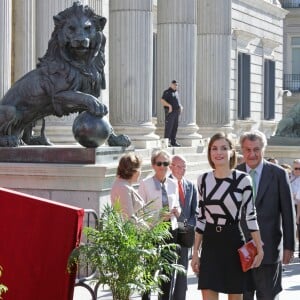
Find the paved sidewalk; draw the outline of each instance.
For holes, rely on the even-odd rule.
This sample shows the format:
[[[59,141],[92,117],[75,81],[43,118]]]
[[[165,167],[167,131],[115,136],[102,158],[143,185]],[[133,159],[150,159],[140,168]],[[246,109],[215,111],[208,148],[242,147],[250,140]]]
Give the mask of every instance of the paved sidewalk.
[[[283,273],[283,290],[280,294],[280,300],[300,300],[300,261],[297,257],[290,265],[284,267],[285,271]],[[202,300],[201,294],[199,290],[197,290],[197,277],[194,275],[189,266],[188,275],[188,288],[186,300],[192,300],[197,299]],[[92,299],[88,292],[84,289],[80,287],[75,288],[74,300],[90,300]],[[96,299],[107,300],[112,300],[112,296],[109,290],[104,290],[101,288],[99,288],[99,297]],[[219,300],[227,300],[227,295],[220,294]],[[157,296],[152,296],[151,299],[153,300],[157,300]],[[141,297],[137,296],[131,299],[141,299]],[[231,270],[228,270],[229,275]]]

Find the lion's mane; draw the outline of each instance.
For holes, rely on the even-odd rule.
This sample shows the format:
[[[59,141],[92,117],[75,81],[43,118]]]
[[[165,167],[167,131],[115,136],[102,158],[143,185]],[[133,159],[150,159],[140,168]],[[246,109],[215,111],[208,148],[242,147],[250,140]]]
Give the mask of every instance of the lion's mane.
[[[106,85],[105,81],[104,70],[105,60],[104,51],[106,39],[102,31],[107,20],[103,17],[96,15],[90,7],[84,6],[79,2],[74,2],[73,6],[61,12],[53,17],[55,26],[48,44],[47,50],[45,54],[42,58],[39,58],[39,63],[37,64],[37,68],[43,69],[45,73],[50,74],[61,73],[61,72],[69,74],[69,81],[72,82],[78,75],[82,78],[81,85],[86,81],[86,86],[81,86],[80,90],[90,90],[91,80],[93,83],[93,90],[89,92],[96,97],[99,97],[101,89],[104,89]],[[96,28],[96,34],[93,39],[90,40],[88,59],[83,63],[78,60],[69,57],[67,50],[68,41],[66,39],[63,33],[63,29],[68,19],[73,17],[79,19],[83,16],[86,16]],[[77,90],[79,87],[75,87]]]

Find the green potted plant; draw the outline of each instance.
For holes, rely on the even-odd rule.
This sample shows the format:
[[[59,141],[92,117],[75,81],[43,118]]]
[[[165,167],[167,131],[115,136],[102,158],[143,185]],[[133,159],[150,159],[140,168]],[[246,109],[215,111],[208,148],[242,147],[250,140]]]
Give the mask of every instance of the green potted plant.
[[[7,292],[8,288],[4,285],[0,283],[0,299],[2,299],[1,295],[6,292]],[[0,265],[0,278],[2,275],[3,269]]]
[[[121,211],[118,204],[113,207],[109,205],[105,206],[98,228],[85,227],[83,231],[89,243],[84,244],[73,250],[70,256],[68,266],[70,271],[80,260],[80,263],[87,263],[98,271],[96,280],[102,285],[107,285],[112,290],[113,300],[128,300],[133,293],[142,293],[149,291],[160,293],[160,284],[169,278],[165,274],[169,275],[176,270],[179,272],[185,272],[184,267],[173,262],[177,260],[176,244],[171,244],[166,241],[170,238],[169,223],[157,218],[157,214],[153,213],[149,210],[150,204],[144,209],[140,211],[130,219],[124,218]]]

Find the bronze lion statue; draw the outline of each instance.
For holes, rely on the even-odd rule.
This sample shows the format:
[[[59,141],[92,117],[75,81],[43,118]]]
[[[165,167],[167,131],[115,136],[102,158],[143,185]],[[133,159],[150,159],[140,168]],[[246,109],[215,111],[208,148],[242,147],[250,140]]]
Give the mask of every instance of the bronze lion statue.
[[[14,147],[25,144],[36,144],[47,145],[51,144],[44,133],[44,121],[40,137],[33,137],[31,133],[36,120],[44,120],[45,116],[54,115],[60,117],[73,113],[86,111],[95,116],[102,117],[108,113],[107,107],[98,100],[102,89],[105,88],[105,81],[104,68],[105,60],[104,51],[106,39],[103,33],[103,29],[106,23],[106,18],[96,15],[92,9],[87,6],[83,6],[80,1],[73,3],[72,7],[66,9],[53,17],[55,26],[45,55],[39,59],[36,69],[32,70],[16,81],[0,101],[0,146]],[[108,140],[109,145],[130,146],[129,138],[123,135],[117,136],[113,132]]]
[[[282,120],[278,123],[277,128],[275,135],[276,136],[299,138],[300,136],[300,103],[298,103],[293,106]]]

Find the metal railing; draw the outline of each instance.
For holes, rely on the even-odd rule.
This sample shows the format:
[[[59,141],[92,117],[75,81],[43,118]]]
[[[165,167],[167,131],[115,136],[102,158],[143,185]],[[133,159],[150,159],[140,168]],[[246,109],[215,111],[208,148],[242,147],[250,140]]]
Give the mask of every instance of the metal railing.
[[[285,8],[300,8],[300,1],[298,0],[281,0],[282,7]]]
[[[93,288],[89,285],[89,281],[94,279],[96,276],[96,270],[92,268],[87,264],[80,264],[80,261],[77,267],[77,273],[76,277],[75,286],[82,287],[88,290],[92,298],[92,300],[97,300],[97,296],[98,290],[100,284],[98,281]],[[83,223],[84,221],[83,227],[87,227],[98,228],[99,220],[98,216],[95,210],[89,209],[84,209],[84,218]],[[81,243],[82,244],[84,244],[88,242],[86,239],[85,241],[83,236]]]
[[[292,92],[300,92],[300,74],[284,74],[283,79],[283,89],[288,90],[289,90]]]

